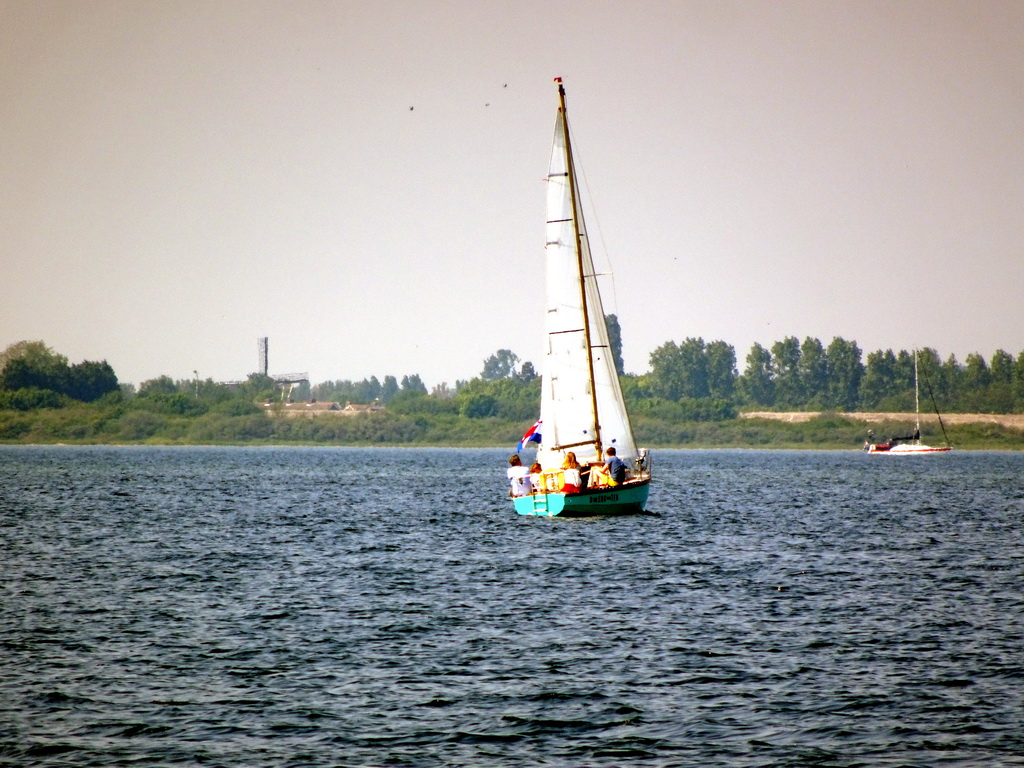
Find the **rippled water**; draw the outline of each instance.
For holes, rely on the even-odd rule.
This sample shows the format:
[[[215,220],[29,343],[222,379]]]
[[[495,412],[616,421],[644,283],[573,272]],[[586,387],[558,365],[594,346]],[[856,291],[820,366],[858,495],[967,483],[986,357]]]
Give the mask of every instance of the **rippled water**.
[[[568,520],[517,517],[504,497],[504,452],[471,450],[0,447],[0,766],[1024,766],[1024,454],[968,453],[898,458],[822,452],[657,452],[650,517]]]

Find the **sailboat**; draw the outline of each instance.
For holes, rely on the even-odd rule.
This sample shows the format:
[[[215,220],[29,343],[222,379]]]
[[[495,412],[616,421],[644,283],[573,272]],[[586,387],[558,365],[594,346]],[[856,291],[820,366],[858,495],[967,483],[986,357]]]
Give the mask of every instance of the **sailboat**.
[[[869,440],[865,443],[864,450],[870,454],[903,455],[918,454],[950,451],[951,447],[936,405],[935,411],[946,442],[946,446],[934,447],[923,444],[920,437],[919,379],[918,372],[918,349],[914,350],[915,410],[916,421],[915,431],[912,435],[890,438],[884,443],[870,443],[872,434],[869,430]],[[934,397],[932,399],[934,407]]]
[[[603,308],[582,211],[566,111],[565,91],[561,78],[557,78],[559,102],[547,183],[547,213],[545,254],[546,304],[540,416],[536,431],[540,433],[537,460],[544,470],[542,483],[532,494],[513,497],[516,511],[521,515],[574,516],[631,514],[645,511],[651,482],[651,458],[649,452],[636,446],[616,371]],[[612,448],[628,469],[625,481],[615,486],[597,482],[607,449]],[[578,492],[563,492],[559,471],[568,452],[574,453],[586,478]]]

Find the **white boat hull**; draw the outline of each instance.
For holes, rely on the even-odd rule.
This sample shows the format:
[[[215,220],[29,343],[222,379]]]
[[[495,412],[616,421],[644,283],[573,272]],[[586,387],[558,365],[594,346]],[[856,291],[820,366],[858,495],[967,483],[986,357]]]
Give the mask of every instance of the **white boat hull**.
[[[888,455],[908,455],[939,452],[947,452],[951,450],[949,446],[943,447],[933,447],[925,445],[911,445],[899,444],[892,447],[873,445],[869,445],[867,451],[869,454]]]

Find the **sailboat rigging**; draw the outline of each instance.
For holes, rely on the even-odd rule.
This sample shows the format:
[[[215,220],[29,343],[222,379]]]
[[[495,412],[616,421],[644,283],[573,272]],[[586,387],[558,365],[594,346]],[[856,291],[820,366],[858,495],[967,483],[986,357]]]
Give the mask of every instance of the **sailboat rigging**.
[[[547,213],[545,255],[546,309],[538,458],[543,469],[540,486],[529,494],[515,497],[516,512],[529,515],[583,515],[636,513],[645,510],[651,477],[649,453],[636,447],[618,379],[582,211],[567,116],[565,90],[558,77],[559,102],[547,183]],[[578,491],[565,492],[560,470],[571,452],[588,478]],[[617,483],[597,480],[609,449],[627,468],[626,477]]]
[[[871,443],[872,434],[869,430],[869,439],[865,443],[864,450],[870,454],[902,455],[941,452],[946,452],[952,450],[933,395],[929,385],[929,392],[936,415],[946,443],[945,446],[935,447],[922,444],[920,434],[920,409],[919,376],[918,362],[919,352],[915,348],[914,353],[915,411],[915,431],[912,435],[889,438],[885,443]]]

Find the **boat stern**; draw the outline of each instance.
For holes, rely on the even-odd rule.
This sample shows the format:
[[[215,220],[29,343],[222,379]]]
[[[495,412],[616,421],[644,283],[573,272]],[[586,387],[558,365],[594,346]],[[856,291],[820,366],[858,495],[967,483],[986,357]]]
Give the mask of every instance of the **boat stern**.
[[[650,490],[650,481],[646,480],[635,483],[627,483],[621,486],[592,488],[573,494],[553,492],[514,497],[515,510],[518,514],[527,516],[576,517],[636,514],[645,512]]]

